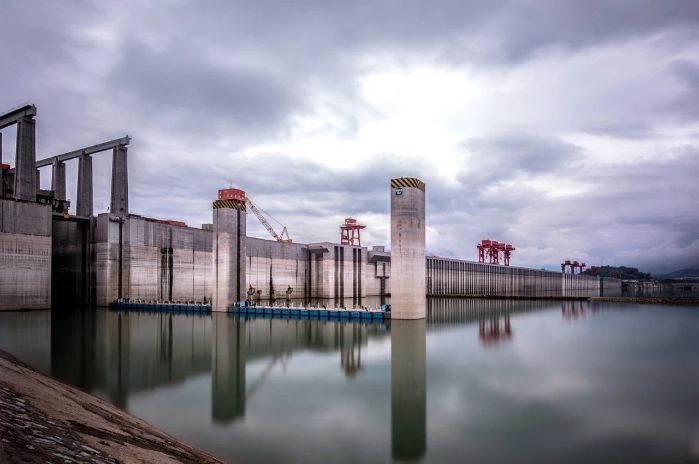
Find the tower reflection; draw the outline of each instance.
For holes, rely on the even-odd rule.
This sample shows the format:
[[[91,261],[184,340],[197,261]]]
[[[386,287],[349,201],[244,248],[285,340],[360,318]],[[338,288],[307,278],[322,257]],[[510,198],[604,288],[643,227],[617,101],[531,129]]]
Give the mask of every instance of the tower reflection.
[[[245,366],[246,362],[245,341],[245,320],[231,317],[227,313],[215,313],[211,314],[213,327],[212,356],[212,417],[214,421],[222,423],[230,422],[245,415],[246,395],[246,385]]]
[[[391,320],[391,395],[392,445],[393,459],[400,461],[417,461],[424,455],[426,448],[426,320]]]
[[[503,342],[510,341],[512,337],[512,330],[510,320],[510,315],[506,313],[503,318],[503,324],[500,323],[500,316],[495,316],[487,320],[481,319],[479,321],[479,338],[483,346],[487,348],[495,347],[496,346]]]

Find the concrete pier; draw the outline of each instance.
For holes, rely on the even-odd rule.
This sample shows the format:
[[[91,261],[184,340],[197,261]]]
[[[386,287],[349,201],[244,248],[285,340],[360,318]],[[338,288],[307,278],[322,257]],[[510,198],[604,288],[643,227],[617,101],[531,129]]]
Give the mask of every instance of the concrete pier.
[[[216,200],[213,204],[213,290],[212,311],[227,311],[232,304],[245,298],[246,286],[246,209],[244,201],[230,200]]]
[[[57,161],[54,161],[52,168],[52,189],[54,193],[54,198],[61,200],[66,200],[66,176],[65,163]]]
[[[391,324],[391,403],[392,449],[394,461],[417,461],[424,455],[426,448],[426,320],[415,321],[395,320]]]
[[[79,158],[77,190],[76,215],[81,216],[92,217],[93,213],[93,179],[92,160],[91,156],[82,154]]]
[[[425,251],[425,184],[417,178],[401,178],[391,179],[391,302],[393,319],[420,319],[426,317],[426,289],[425,272],[426,268]]]
[[[14,197],[19,200],[36,201],[37,183],[35,145],[35,120],[30,116],[25,116],[17,121],[16,157],[15,164],[14,191]]]
[[[112,177],[111,190],[111,200],[110,213],[122,217],[128,215],[128,180],[127,157],[127,147],[123,145],[119,145],[113,149]]]

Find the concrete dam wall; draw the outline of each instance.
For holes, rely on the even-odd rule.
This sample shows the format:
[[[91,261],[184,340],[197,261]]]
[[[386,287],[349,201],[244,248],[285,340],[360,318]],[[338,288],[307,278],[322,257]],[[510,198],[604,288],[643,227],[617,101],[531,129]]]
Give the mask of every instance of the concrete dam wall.
[[[136,216],[130,216],[119,222],[104,214],[98,217],[95,247],[97,278],[97,304],[106,305],[118,298],[172,301],[210,301],[213,293],[212,245],[213,233],[208,227],[201,229],[161,224]],[[266,301],[290,298],[297,300],[328,300],[342,306],[362,305],[364,298],[391,294],[391,260],[389,252],[327,242],[309,244],[285,243],[246,236],[244,249],[245,257],[245,287],[241,293],[243,298]],[[541,298],[601,296],[603,285],[598,277],[516,267],[500,266],[438,257],[426,257],[426,296]],[[621,283],[608,278],[604,285],[605,292],[610,292]]]
[[[47,309],[51,304],[51,274],[52,250],[51,210],[49,206],[26,201],[11,199],[0,199],[0,310],[22,309],[26,308]]]
[[[2,199],[2,230],[0,234],[0,309],[50,308],[52,304],[94,304],[105,306],[119,298],[167,301],[212,301],[214,277],[213,227],[194,228],[172,225],[135,215],[121,217],[103,213],[89,221],[75,222],[54,214],[52,219],[50,206],[13,199]],[[300,301],[325,300],[333,304],[348,307],[365,304],[364,298],[386,296],[391,294],[391,256],[378,246],[373,249],[327,242],[307,244],[280,242],[246,236],[242,250],[245,283],[240,297],[266,302],[289,298]],[[578,297],[612,295],[620,291],[620,282],[608,278],[604,283],[597,277],[479,263],[436,257],[426,257],[426,296],[527,297]]]
[[[264,219],[243,190],[223,188],[212,205],[213,223],[196,229],[174,221],[162,221],[129,213],[127,148],[131,139],[127,136],[37,160],[35,141],[37,107],[27,104],[0,114],[0,130],[16,125],[16,146],[14,167],[3,163],[0,142],[0,310],[48,309],[62,305],[105,306],[121,298],[156,301],[211,302],[212,310],[225,311],[233,304],[244,299],[266,302],[282,299],[308,302],[321,300],[335,306],[352,307],[366,304],[364,298],[390,296],[393,288],[392,319],[420,319],[426,317],[425,296],[544,297],[581,297],[620,293],[620,282],[585,276],[425,256],[425,185],[420,179],[401,177],[390,180],[393,275],[391,255],[381,247],[369,248],[347,243],[290,243],[267,226],[277,241],[246,237],[247,205],[264,224]],[[105,152],[113,154],[109,213],[94,215],[92,155]],[[66,162],[77,162],[78,177],[74,215],[68,214],[71,205],[66,192]],[[51,167],[51,190],[41,190],[39,180],[41,167]]]
[[[561,297],[585,297],[600,296],[602,288],[599,277],[576,274],[565,274],[557,272],[525,268],[495,265],[442,258],[427,257],[427,296],[464,296],[481,297],[485,296],[546,298]],[[611,280],[606,286],[612,287]],[[619,290],[622,284],[618,281]]]

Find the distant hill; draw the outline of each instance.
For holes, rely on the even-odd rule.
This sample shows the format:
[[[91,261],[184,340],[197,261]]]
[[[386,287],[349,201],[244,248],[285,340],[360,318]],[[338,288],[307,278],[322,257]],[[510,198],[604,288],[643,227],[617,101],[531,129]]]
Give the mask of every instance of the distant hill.
[[[663,274],[654,276],[655,278],[660,279],[672,279],[695,278],[699,278],[699,268],[690,268],[686,269],[683,269],[671,272],[672,273]]]
[[[602,267],[593,266],[583,272],[583,274],[604,277],[610,277],[628,280],[650,280],[652,277],[650,273],[641,272],[637,268],[621,266],[600,266]]]

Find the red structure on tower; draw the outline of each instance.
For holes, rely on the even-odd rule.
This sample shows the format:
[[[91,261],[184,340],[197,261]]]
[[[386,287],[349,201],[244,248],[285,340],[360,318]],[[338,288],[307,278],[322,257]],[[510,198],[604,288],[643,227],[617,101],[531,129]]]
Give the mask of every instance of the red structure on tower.
[[[500,265],[500,252],[503,252],[503,264],[509,267],[511,254],[516,249],[513,245],[506,243],[486,239],[481,241],[477,246],[479,262],[484,264],[488,260],[489,264]]]
[[[341,244],[346,245],[357,246],[361,246],[360,230],[367,227],[358,223],[356,219],[352,218],[346,218],[344,224],[340,225],[341,235]]]

